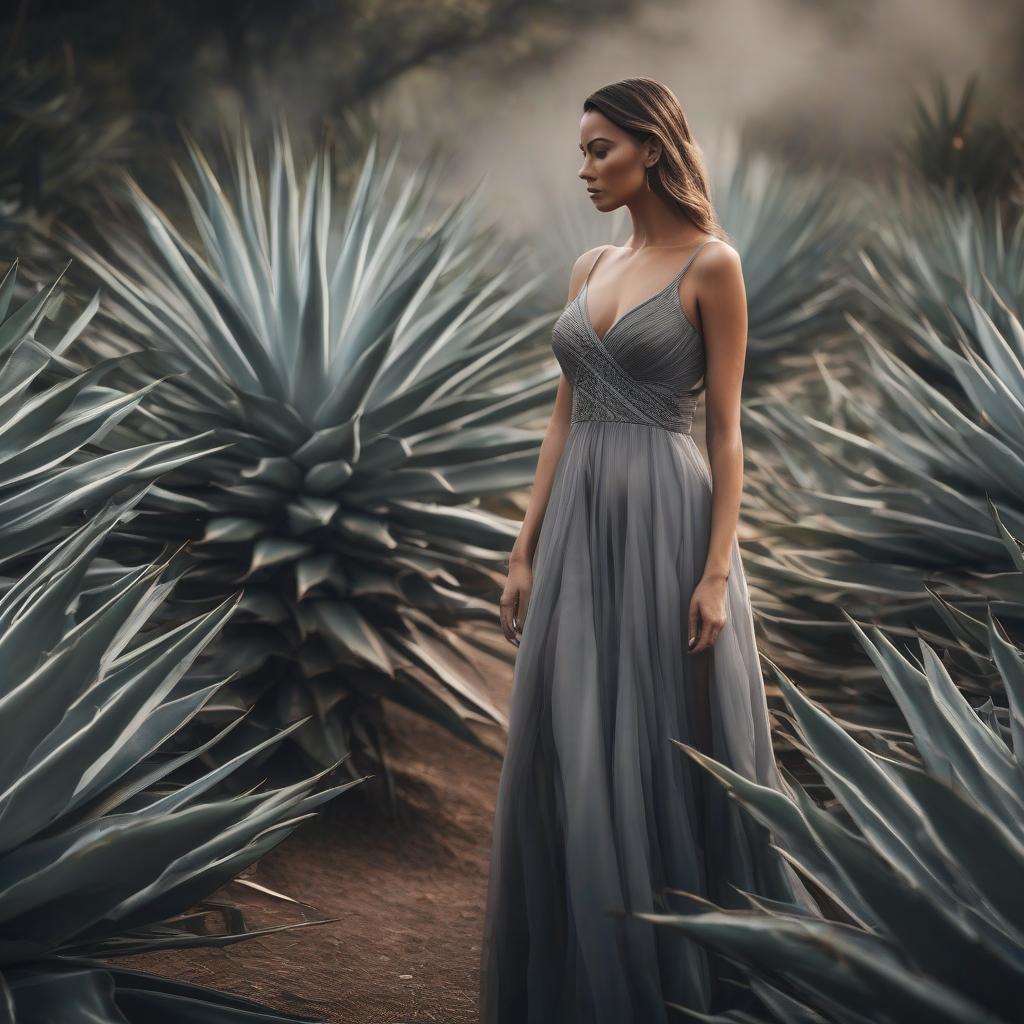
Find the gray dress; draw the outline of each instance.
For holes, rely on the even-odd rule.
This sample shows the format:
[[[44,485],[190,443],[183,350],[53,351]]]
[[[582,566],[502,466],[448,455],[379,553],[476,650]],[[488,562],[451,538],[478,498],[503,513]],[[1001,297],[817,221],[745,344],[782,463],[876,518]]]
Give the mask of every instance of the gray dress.
[[[711,474],[689,428],[704,386],[705,344],[680,307],[678,283],[709,240],[701,244],[666,287],[625,312],[601,340],[587,313],[587,282],[553,325],[553,352],[574,389],[571,422],[533,556],[533,586],[515,665],[507,744],[496,803],[482,949],[480,1005],[482,1024],[656,1024],[679,1019],[666,1000],[707,1012],[732,1006],[742,991],[719,980],[729,967],[676,930],[628,918],[621,911],[692,911],[693,903],[663,890],[680,889],[731,907],[749,906],[731,886],[805,906],[810,899],[791,869],[769,846],[769,832],[750,818],[672,739],[686,741],[759,783],[780,789],[749,600],[737,541],[733,542],[727,592],[727,622],[710,650],[691,656],[686,645],[689,599],[704,570],[711,527]]]

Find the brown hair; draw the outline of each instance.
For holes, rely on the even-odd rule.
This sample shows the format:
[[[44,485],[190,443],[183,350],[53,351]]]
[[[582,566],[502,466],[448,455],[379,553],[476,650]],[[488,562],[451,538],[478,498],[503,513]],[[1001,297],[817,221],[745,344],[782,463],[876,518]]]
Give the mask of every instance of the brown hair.
[[[642,142],[653,136],[661,142],[662,153],[658,161],[648,169],[648,181],[652,190],[686,214],[698,228],[719,238],[727,238],[728,234],[718,221],[711,199],[703,156],[691,133],[686,116],[676,96],[666,85],[650,77],[642,76],[625,79],[598,89],[585,99],[582,110],[596,109],[620,128]]]

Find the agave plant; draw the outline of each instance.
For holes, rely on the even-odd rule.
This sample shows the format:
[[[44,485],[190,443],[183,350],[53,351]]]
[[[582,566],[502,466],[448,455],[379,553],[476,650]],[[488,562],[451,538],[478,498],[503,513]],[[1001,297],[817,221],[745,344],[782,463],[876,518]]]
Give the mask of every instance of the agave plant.
[[[381,169],[372,145],[339,227],[332,232],[332,159],[325,139],[299,182],[290,141],[281,124],[265,178],[244,132],[236,139],[231,182],[220,180],[197,144],[185,136],[198,184],[176,169],[193,215],[194,246],[130,179],[131,213],[110,229],[113,260],[69,236],[69,247],[106,285],[109,316],[95,352],[108,356],[133,350],[164,351],[168,367],[184,371],[147,404],[148,418],[117,435],[126,445],[208,428],[230,448],[162,477],[121,539],[137,553],[185,542],[198,562],[181,597],[203,601],[244,584],[246,595],[211,656],[214,670],[240,674],[233,691],[240,707],[257,704],[245,727],[270,732],[312,714],[313,722],[292,737],[313,763],[331,763],[350,748],[375,767],[381,764],[380,705],[385,697],[427,715],[469,741],[480,741],[475,725],[504,721],[454,627],[477,621],[496,624],[499,571],[519,525],[480,507],[483,499],[528,484],[543,431],[519,426],[552,400],[557,373],[522,347],[553,315],[520,321],[514,310],[534,282],[505,290],[515,265],[481,275],[491,242],[474,236],[465,203],[432,220],[427,206],[433,177],[416,170],[389,199],[395,156]]]
[[[1010,309],[1004,311],[1011,327],[1005,334],[970,295],[973,346],[961,341],[959,353],[934,329],[923,332],[935,363],[944,367],[957,392],[932,383],[885,347],[869,327],[855,322],[867,388],[829,381],[832,404],[823,417],[782,401],[766,402],[748,414],[759,455],[747,478],[760,536],[746,553],[762,623],[765,648],[772,658],[809,685],[839,713],[866,723],[891,711],[891,704],[839,618],[838,607],[885,625],[894,636],[912,637],[917,629],[935,643],[951,639],[931,593],[985,592],[988,578],[1012,567],[989,510],[990,499],[1012,535],[1024,535],[1024,371],[1020,356],[1024,328]],[[1024,633],[1024,605],[1005,606],[1002,614],[1013,636]]]
[[[1024,130],[1020,124],[1008,124],[995,117],[980,119],[973,113],[979,79],[974,75],[965,84],[954,109],[946,82],[939,77],[933,84],[930,110],[925,100],[919,97],[915,103],[915,115],[910,136],[903,148],[909,167],[926,181],[948,195],[965,194],[998,201],[1015,193],[1019,196],[1024,185]]]
[[[168,784],[169,775],[201,755],[202,748],[162,754],[165,745],[222,687],[226,680],[189,681],[188,668],[233,614],[239,595],[166,630],[149,627],[181,570],[174,562],[128,569],[100,565],[94,586],[85,587],[87,575],[110,528],[131,514],[139,495],[110,506],[59,542],[0,598],[0,731],[5,738],[0,761],[0,986],[4,997],[4,1019],[19,1024],[42,1020],[191,1021],[296,1020],[238,998],[110,966],[98,959],[145,951],[234,942],[261,932],[240,931],[203,937],[165,919],[184,913],[284,839],[304,818],[355,782],[320,788],[321,775],[285,788],[253,791],[235,799],[205,800],[204,796],[222,777],[262,751],[255,747],[184,786]]]
[[[786,858],[821,892],[834,911],[823,918],[748,894],[751,910],[725,910],[700,900],[699,912],[688,915],[641,915],[663,926],[677,928],[745,967],[751,986],[775,1021],[850,1023],[914,1021],[1007,1024],[1020,1019],[1019,992],[1024,979],[1024,798],[1024,653],[1002,634],[990,610],[985,624],[989,651],[1005,689],[998,706],[990,698],[975,708],[963,695],[935,649],[920,637],[918,659],[907,658],[875,627],[868,636],[852,618],[847,619],[905,717],[911,743],[899,743],[879,734],[872,737],[880,752],[868,748],[776,668],[796,741],[835,795],[833,806],[822,806],[795,782],[790,796],[758,786],[686,744],[677,744],[715,777],[758,821],[772,829]],[[751,1022],[765,1018],[749,1015],[713,1018]]]
[[[67,350],[86,327],[97,310],[97,295],[70,324],[60,326],[46,318],[63,297],[59,278],[11,311],[19,263],[16,259],[0,281],[0,562],[11,569],[69,530],[121,489],[150,482],[160,473],[223,447],[211,442],[209,434],[134,445],[105,453],[98,446],[161,383],[158,379],[125,393],[110,387],[104,381],[138,363],[139,355],[112,357],[83,370],[67,358]]]
[[[804,171],[797,172],[767,154],[744,152],[736,136],[725,136],[714,156],[713,196],[717,213],[742,258],[748,306],[748,354],[744,377],[756,391],[771,381],[790,380],[811,365],[810,354],[822,349],[843,332],[838,299],[847,292],[847,255],[857,240],[856,227],[859,212],[854,191],[840,174]]]
[[[1016,351],[1019,359],[1024,344],[1013,329],[1014,318],[1019,322],[1024,304],[1024,207],[1004,208],[997,202],[972,195],[958,196],[914,191],[897,199],[877,193],[874,206],[865,212],[871,223],[856,259],[849,286],[864,300],[872,325],[891,350],[938,387],[952,385],[944,360],[935,358],[935,331],[954,349],[966,345],[983,356],[983,338],[977,335],[978,304]]]

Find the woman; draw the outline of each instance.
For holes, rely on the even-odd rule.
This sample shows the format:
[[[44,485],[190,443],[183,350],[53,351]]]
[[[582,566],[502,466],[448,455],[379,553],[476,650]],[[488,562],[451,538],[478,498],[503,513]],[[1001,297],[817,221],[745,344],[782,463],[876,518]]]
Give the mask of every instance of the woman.
[[[654,1024],[668,1020],[667,1000],[710,1013],[739,1004],[743,988],[721,983],[727,967],[675,930],[629,917],[631,911],[693,911],[678,889],[725,906],[748,906],[734,887],[811,908],[811,900],[787,864],[769,846],[770,838],[673,739],[690,744],[760,783],[781,789],[736,531],[742,484],[740,397],[746,345],[746,302],[739,256],[719,235],[700,154],[678,101],[667,87],[649,78],[633,78],[602,88],[586,99],[580,125],[581,177],[597,210],[630,209],[633,231],[625,246],[604,245],[581,255],[572,271],[568,305],[553,327],[553,350],[563,370],[528,509],[512,554],[501,604],[501,628],[517,649],[508,738],[495,815],[481,970],[481,1024]],[[705,394],[710,469],[689,431],[700,394]]]

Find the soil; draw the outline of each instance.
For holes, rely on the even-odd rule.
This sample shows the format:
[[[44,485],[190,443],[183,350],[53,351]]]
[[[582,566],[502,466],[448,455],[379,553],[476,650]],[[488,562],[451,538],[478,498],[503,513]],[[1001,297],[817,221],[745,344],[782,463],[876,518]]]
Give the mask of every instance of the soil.
[[[225,947],[166,952],[121,958],[118,965],[203,985],[246,998],[295,1015],[337,1024],[478,1024],[479,958],[492,823],[504,733],[496,730],[491,742],[496,754],[455,739],[443,729],[403,709],[388,704],[387,713],[395,734],[390,746],[403,816],[395,820],[369,782],[360,784],[337,797],[324,813],[304,824],[243,877],[307,905],[300,907],[234,881],[211,898],[241,908],[250,929],[333,917],[338,920],[251,939]],[[497,660],[489,661],[494,699],[506,707],[512,670]]]

